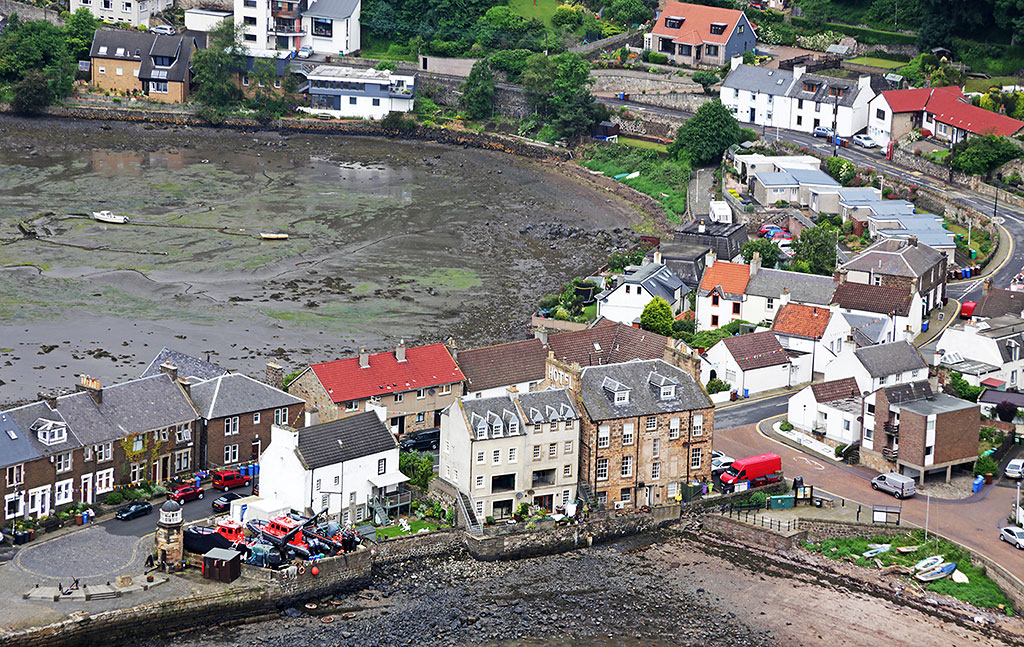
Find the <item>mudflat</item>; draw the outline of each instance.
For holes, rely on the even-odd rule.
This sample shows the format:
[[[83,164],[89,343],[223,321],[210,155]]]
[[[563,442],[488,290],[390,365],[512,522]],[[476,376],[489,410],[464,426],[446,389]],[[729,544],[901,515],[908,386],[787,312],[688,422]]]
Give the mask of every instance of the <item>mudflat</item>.
[[[357,351],[454,338],[461,349],[522,337],[538,298],[573,277],[600,267],[612,249],[631,240],[640,215],[628,204],[534,162],[503,154],[391,139],[302,136],[124,123],[0,117],[0,405],[32,399],[40,389],[74,385],[81,372],[111,383],[137,376],[164,345],[209,359],[231,369],[257,374],[267,359],[279,360],[290,371]],[[103,210],[130,217],[127,224],[98,223],[90,214]],[[264,240],[261,233],[288,233],[287,240]]]

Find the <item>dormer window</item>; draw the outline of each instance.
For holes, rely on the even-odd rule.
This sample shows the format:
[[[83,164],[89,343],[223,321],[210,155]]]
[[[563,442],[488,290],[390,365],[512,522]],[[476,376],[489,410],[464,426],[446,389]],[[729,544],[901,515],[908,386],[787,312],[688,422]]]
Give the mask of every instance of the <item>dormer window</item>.
[[[510,434],[518,434],[518,420],[511,420],[508,425]]]
[[[629,392],[630,391],[626,390],[616,392],[614,400],[616,404],[627,403],[629,402]]]
[[[98,49],[98,54],[101,55],[106,55],[108,52],[108,47],[106,46],[100,46]]]
[[[681,17],[671,16],[666,18],[665,25],[667,29],[677,29],[681,27],[685,19],[686,18]]]
[[[477,426],[477,435],[478,439],[487,439],[487,428],[486,424],[482,423]]]
[[[153,56],[153,62],[154,66],[161,67],[170,67],[173,62],[173,58],[166,56]]]
[[[491,430],[492,436],[496,437],[500,437],[502,430],[502,426],[500,422],[491,424]]]
[[[1020,345],[1014,341],[1010,341],[1008,344],[1008,348],[1010,353],[1011,361],[1018,361],[1020,358]]]
[[[817,92],[817,85],[814,83],[805,81],[802,85],[802,90],[806,92]]]
[[[661,386],[661,399],[666,400],[671,399],[675,397],[676,386],[673,384]]]
[[[829,92],[830,96],[841,98],[845,95],[845,88],[841,87],[830,87]]]
[[[61,443],[67,441],[67,427],[65,423],[58,421],[47,420],[40,418],[32,424],[31,429],[36,432],[39,441],[48,446]]]
[[[727,27],[727,24],[723,23],[711,23],[710,28],[710,33],[713,35],[719,35],[723,34]]]

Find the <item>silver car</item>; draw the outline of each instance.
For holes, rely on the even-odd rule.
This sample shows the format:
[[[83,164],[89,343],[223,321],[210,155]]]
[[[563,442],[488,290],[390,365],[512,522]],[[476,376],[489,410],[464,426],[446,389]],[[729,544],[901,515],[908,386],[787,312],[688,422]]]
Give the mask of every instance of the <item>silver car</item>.
[[[1007,542],[1019,549],[1024,549],[1024,529],[1014,526],[1002,528],[1000,534],[1000,540]]]
[[[1018,458],[1010,460],[1005,469],[1004,473],[1007,478],[1016,479],[1021,479],[1024,475],[1024,459]]]
[[[860,134],[854,136],[853,139],[854,143],[860,146],[867,148],[874,148],[879,145],[873,140],[873,138],[867,135]]]

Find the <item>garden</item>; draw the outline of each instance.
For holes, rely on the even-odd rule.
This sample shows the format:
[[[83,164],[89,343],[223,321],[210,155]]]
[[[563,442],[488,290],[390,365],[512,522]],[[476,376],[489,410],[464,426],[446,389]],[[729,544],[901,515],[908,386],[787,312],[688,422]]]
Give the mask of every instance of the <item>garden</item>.
[[[681,222],[687,207],[687,191],[691,170],[689,163],[682,161],[675,161],[662,156],[659,151],[618,144],[592,144],[582,147],[579,153],[582,165],[590,170],[599,171],[651,197],[662,205],[669,219],[674,222]],[[637,177],[625,177],[638,172]]]
[[[399,518],[394,524],[387,526],[378,526],[375,531],[377,540],[384,540],[429,532],[445,527],[450,527],[454,525],[455,515],[454,508],[448,508],[437,501],[426,503],[414,500],[410,505],[410,515],[406,518]]]

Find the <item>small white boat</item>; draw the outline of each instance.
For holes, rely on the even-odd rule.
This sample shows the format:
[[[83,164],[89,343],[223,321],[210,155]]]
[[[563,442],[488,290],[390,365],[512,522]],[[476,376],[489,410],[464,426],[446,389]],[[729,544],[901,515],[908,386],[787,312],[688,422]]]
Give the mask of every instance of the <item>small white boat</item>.
[[[889,544],[868,544],[871,549],[861,554],[865,558],[871,558],[888,551],[892,546]]]
[[[261,232],[260,235],[261,239],[268,240],[284,240],[289,238],[289,234],[285,233],[275,233]]]
[[[957,569],[952,573],[951,578],[954,582],[958,583],[965,584],[969,583],[969,578],[964,573]]]
[[[914,577],[920,581],[929,582],[944,578],[948,576],[957,569],[957,562],[946,562],[935,568],[917,573]]]
[[[114,224],[125,224],[130,222],[129,217],[122,215],[117,215],[107,210],[102,210],[104,211],[93,212],[93,216],[95,220]]]
[[[926,558],[918,562],[914,567],[916,571],[927,571],[936,568],[943,562],[943,555],[938,555]]]
[[[917,551],[920,546],[903,546],[896,549],[899,553],[912,553]]]

